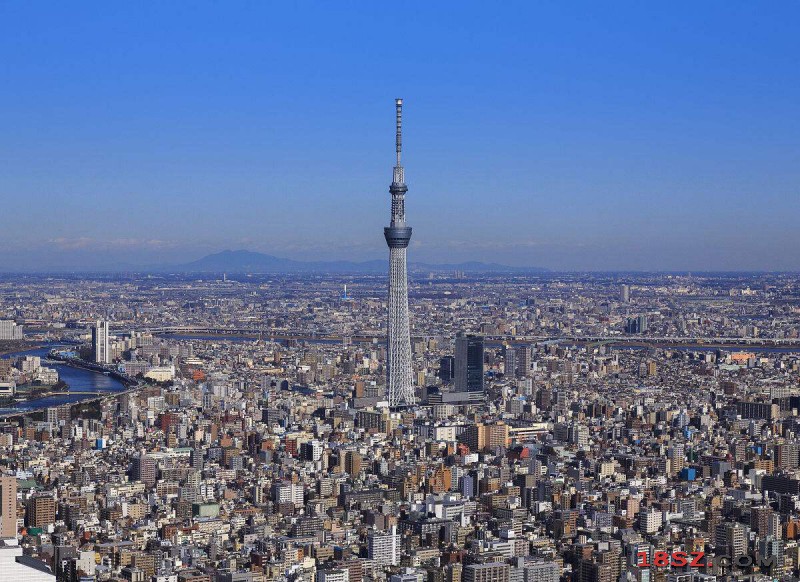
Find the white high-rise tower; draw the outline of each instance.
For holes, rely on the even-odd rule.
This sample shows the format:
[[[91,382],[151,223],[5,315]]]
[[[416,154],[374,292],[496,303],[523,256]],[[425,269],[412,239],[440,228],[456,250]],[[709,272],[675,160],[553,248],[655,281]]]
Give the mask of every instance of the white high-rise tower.
[[[390,254],[389,288],[388,303],[387,388],[389,405],[393,407],[414,404],[415,400],[412,376],[411,350],[408,305],[407,262],[406,250],[410,241],[412,230],[405,222],[404,197],[407,190],[404,180],[404,172],[401,162],[402,138],[401,126],[402,116],[402,99],[396,99],[396,163],[390,188],[391,198],[391,225],[383,230]]]
[[[96,363],[105,364],[111,363],[109,348],[109,321],[97,320],[95,325],[92,329],[92,338],[93,358]]]

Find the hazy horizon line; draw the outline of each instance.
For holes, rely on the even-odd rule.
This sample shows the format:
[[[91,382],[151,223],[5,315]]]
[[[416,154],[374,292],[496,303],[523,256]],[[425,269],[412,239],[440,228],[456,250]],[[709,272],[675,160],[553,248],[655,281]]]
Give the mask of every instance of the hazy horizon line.
[[[180,274],[249,274],[253,275],[318,273],[345,274],[370,274],[369,271],[357,269],[384,262],[388,267],[388,257],[379,257],[358,259],[344,258],[317,259],[295,258],[242,248],[236,249],[227,248],[187,260],[139,261],[109,259],[98,264],[87,264],[84,257],[75,257],[64,260],[59,264],[53,264],[54,258],[37,262],[49,265],[32,267],[0,263],[0,275],[73,275],[112,274],[116,273],[173,275]],[[409,260],[411,270],[436,270],[443,272],[465,267],[468,274],[488,273],[531,274],[649,274],[682,275],[702,274],[717,275],[744,274],[748,275],[765,274],[800,274],[800,269],[786,268],[769,269],[749,268],[736,269],[707,267],[694,269],[682,267],[674,268],[580,268],[529,264],[519,265],[509,265],[501,260],[474,259],[461,260]],[[225,254],[236,255],[252,255],[256,258],[272,259],[294,265],[301,270],[278,266],[249,269],[234,265],[229,267],[217,266],[192,268],[192,264]],[[337,266],[331,270],[327,269],[326,265]],[[352,265],[354,269],[348,271],[348,265]]]

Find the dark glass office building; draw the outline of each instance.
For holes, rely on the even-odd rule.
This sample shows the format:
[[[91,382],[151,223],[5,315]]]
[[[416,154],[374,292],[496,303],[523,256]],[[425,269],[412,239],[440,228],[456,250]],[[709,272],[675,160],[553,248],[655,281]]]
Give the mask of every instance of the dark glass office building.
[[[457,334],[455,344],[455,390],[459,392],[484,392],[484,337],[462,333]]]
[[[439,377],[443,383],[448,383],[452,382],[455,376],[455,360],[453,356],[443,356],[439,362]]]

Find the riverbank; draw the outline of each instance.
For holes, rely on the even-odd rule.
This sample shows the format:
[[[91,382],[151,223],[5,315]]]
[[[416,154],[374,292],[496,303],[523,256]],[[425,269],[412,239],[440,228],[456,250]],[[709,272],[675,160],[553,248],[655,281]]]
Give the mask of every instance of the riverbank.
[[[113,369],[77,358],[72,358],[63,356],[53,349],[48,353],[48,357],[52,360],[61,362],[63,365],[79,369],[81,369],[109,376],[118,380],[127,387],[133,387],[138,385],[138,380]]]
[[[4,340],[0,342],[0,357],[7,357],[12,356],[18,352],[42,348],[43,346],[38,342],[29,342],[25,340]]]
[[[64,382],[69,386],[69,390],[63,393],[36,398],[5,407],[0,407],[0,418],[6,418],[30,414],[51,407],[66,405],[72,405],[105,397],[124,393],[131,389],[120,380],[105,374],[101,371],[90,370],[79,366],[71,366],[61,361],[49,365],[58,371],[60,380]],[[56,346],[52,345],[46,346],[41,346],[7,354],[7,357],[30,356],[38,356],[44,359],[48,357],[49,349]]]

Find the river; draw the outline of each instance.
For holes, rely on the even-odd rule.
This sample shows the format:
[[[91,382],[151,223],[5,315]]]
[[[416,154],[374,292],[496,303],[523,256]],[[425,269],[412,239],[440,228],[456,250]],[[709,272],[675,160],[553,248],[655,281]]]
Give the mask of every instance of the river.
[[[69,386],[69,390],[105,392],[113,393],[123,391],[127,388],[120,381],[100,373],[68,366],[58,363],[42,363],[47,367],[54,368],[58,371],[60,380],[64,381]],[[35,411],[54,406],[71,403],[94,398],[94,396],[83,394],[70,395],[48,396],[18,403],[11,407],[4,408],[0,406],[0,416],[14,413]],[[22,351],[4,355],[5,358],[12,358],[26,355],[39,356],[44,360],[52,348],[58,346],[49,346],[44,348]]]

